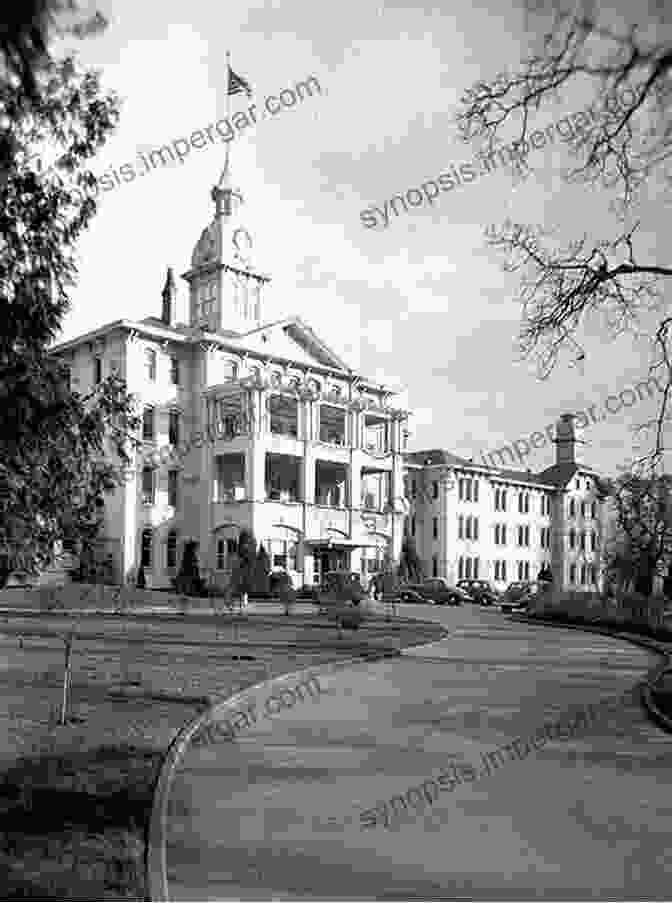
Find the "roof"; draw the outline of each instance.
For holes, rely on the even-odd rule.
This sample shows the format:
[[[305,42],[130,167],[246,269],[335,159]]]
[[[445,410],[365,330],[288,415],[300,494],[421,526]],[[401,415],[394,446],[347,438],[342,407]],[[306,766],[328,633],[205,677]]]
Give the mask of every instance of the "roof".
[[[474,466],[472,462],[446,451],[442,449],[433,449],[407,453],[405,456],[406,462],[422,466],[434,466],[441,465],[451,467],[465,467]]]
[[[462,469],[471,469],[488,475],[492,478],[544,488],[564,488],[576,473],[585,473],[598,478],[599,474],[590,468],[579,463],[556,464],[538,473],[527,470],[520,470],[500,468],[490,465],[475,463],[442,449],[429,449],[405,454],[406,463],[415,468],[426,466],[443,466]]]
[[[539,476],[544,478],[548,482],[560,487],[564,488],[577,473],[585,473],[598,478],[601,476],[595,470],[579,463],[566,463],[553,465],[541,472]]]

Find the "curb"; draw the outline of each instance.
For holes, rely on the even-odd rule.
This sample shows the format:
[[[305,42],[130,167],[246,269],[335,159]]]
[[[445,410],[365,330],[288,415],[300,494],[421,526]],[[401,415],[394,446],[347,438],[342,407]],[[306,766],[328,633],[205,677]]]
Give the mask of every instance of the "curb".
[[[354,665],[370,663],[386,658],[400,656],[400,651],[371,654],[368,658],[358,657],[337,662],[326,663],[317,670],[311,667],[280,675],[249,686],[227,698],[216,702],[179,732],[168,747],[154,790],[151,814],[146,831],[146,859],[145,864],[149,901],[169,901],[167,872],[165,818],[168,806],[168,799],[174,775],[194,735],[220,709],[225,709],[254,690],[259,689],[279,681],[293,678],[303,682],[306,678],[324,676],[345,669]]]
[[[654,639],[615,630],[597,625],[582,625],[569,622],[565,623],[557,620],[547,620],[541,617],[537,618],[513,615],[511,619],[519,622],[537,626],[556,626],[562,629],[572,629],[621,639],[663,656],[665,660],[648,671],[640,683],[640,696],[644,707],[653,721],[666,732],[672,734],[672,719],[661,711],[656,704],[652,696],[653,685],[666,673],[672,670],[672,649],[670,645]]]

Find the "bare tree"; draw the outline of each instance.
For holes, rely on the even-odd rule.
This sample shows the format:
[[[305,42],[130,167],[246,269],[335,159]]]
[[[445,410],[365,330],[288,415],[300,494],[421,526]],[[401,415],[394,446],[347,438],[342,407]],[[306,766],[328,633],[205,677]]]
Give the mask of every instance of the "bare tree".
[[[616,511],[617,526],[614,534],[607,546],[605,558],[608,570],[618,576],[622,589],[625,584],[631,584],[636,592],[649,597],[653,590],[653,579],[660,565],[666,564],[669,570],[672,547],[672,476],[666,475],[653,479],[626,475],[617,479],[611,486],[611,495]]]
[[[523,149],[533,127],[534,114],[576,91],[588,90],[593,101],[586,111],[573,116],[567,138],[573,162],[564,179],[611,192],[614,232],[593,238],[580,234],[552,241],[548,230],[511,221],[487,230],[489,245],[505,253],[504,270],[520,274],[519,300],[523,309],[519,345],[522,357],[537,359],[541,379],[548,376],[565,351],[584,359],[580,331],[597,311],[603,315],[610,334],[632,333],[650,342],[649,373],[661,376],[664,387],[656,417],[637,429],[654,435],[647,452],[639,461],[653,477],[663,463],[665,425],[669,419],[672,362],[670,358],[670,330],[672,323],[665,301],[672,273],[668,255],[662,260],[644,238],[651,209],[663,210],[670,199],[672,64],[672,2],[644,0],[635,4],[614,1],[608,8],[595,0],[527,2],[527,25],[536,31],[532,52],[515,71],[497,75],[489,81],[480,81],[465,92],[456,121],[463,141],[477,141],[490,157],[503,140],[502,131],[513,127],[518,133],[510,163],[514,176],[524,178],[530,167]]]

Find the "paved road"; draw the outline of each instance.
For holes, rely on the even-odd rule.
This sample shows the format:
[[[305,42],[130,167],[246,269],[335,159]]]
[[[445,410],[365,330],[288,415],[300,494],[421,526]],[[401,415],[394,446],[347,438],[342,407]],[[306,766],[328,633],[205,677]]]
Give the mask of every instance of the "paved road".
[[[448,638],[393,660],[358,665],[320,679],[323,695],[240,728],[235,741],[189,747],[172,786],[166,824],[169,894],[171,899],[493,899],[667,899],[672,866],[669,831],[672,820],[672,739],[650,723],[637,703],[623,707],[568,740],[554,740],[521,761],[511,762],[474,784],[464,784],[421,811],[408,813],[390,827],[362,828],[359,812],[406,790],[457,761],[479,767],[480,753],[527,735],[572,707],[622,694],[659,659],[622,641],[575,631],[513,623],[495,611],[474,608],[408,608],[403,611],[441,619],[452,631]],[[257,693],[255,717],[278,684]]]

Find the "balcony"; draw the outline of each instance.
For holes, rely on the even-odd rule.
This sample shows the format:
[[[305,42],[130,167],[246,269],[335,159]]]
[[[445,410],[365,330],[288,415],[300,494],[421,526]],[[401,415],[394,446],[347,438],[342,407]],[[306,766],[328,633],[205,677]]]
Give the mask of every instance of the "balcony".
[[[297,457],[291,455],[271,453],[267,453],[265,461],[265,490],[267,499],[282,502],[298,502],[300,498],[299,488],[301,480],[301,460]]]
[[[321,404],[320,407],[320,421],[319,440],[322,442],[341,446],[345,446],[346,442],[346,411],[342,408],[334,407],[330,405]]]
[[[214,487],[214,501],[230,503],[244,500],[246,496],[246,485],[245,458],[244,454],[224,454],[215,456]]]
[[[373,468],[362,468],[361,475],[361,509],[368,511],[382,512],[388,509],[390,501],[391,474],[387,471]]]
[[[347,466],[339,463],[317,460],[315,464],[315,504],[335,508],[344,508],[347,504]]]
[[[298,404],[296,399],[282,395],[273,395],[268,400],[267,405],[269,417],[269,427],[271,434],[276,435],[285,436],[291,438],[298,438]]]
[[[238,485],[234,486],[228,486],[218,487],[216,500],[219,502],[232,503],[245,500],[246,496],[246,489],[244,485]]]
[[[391,451],[389,439],[389,422],[387,418],[372,414],[366,414],[365,417],[363,431],[363,446],[364,450],[371,454],[378,455],[383,455],[387,454]]]

